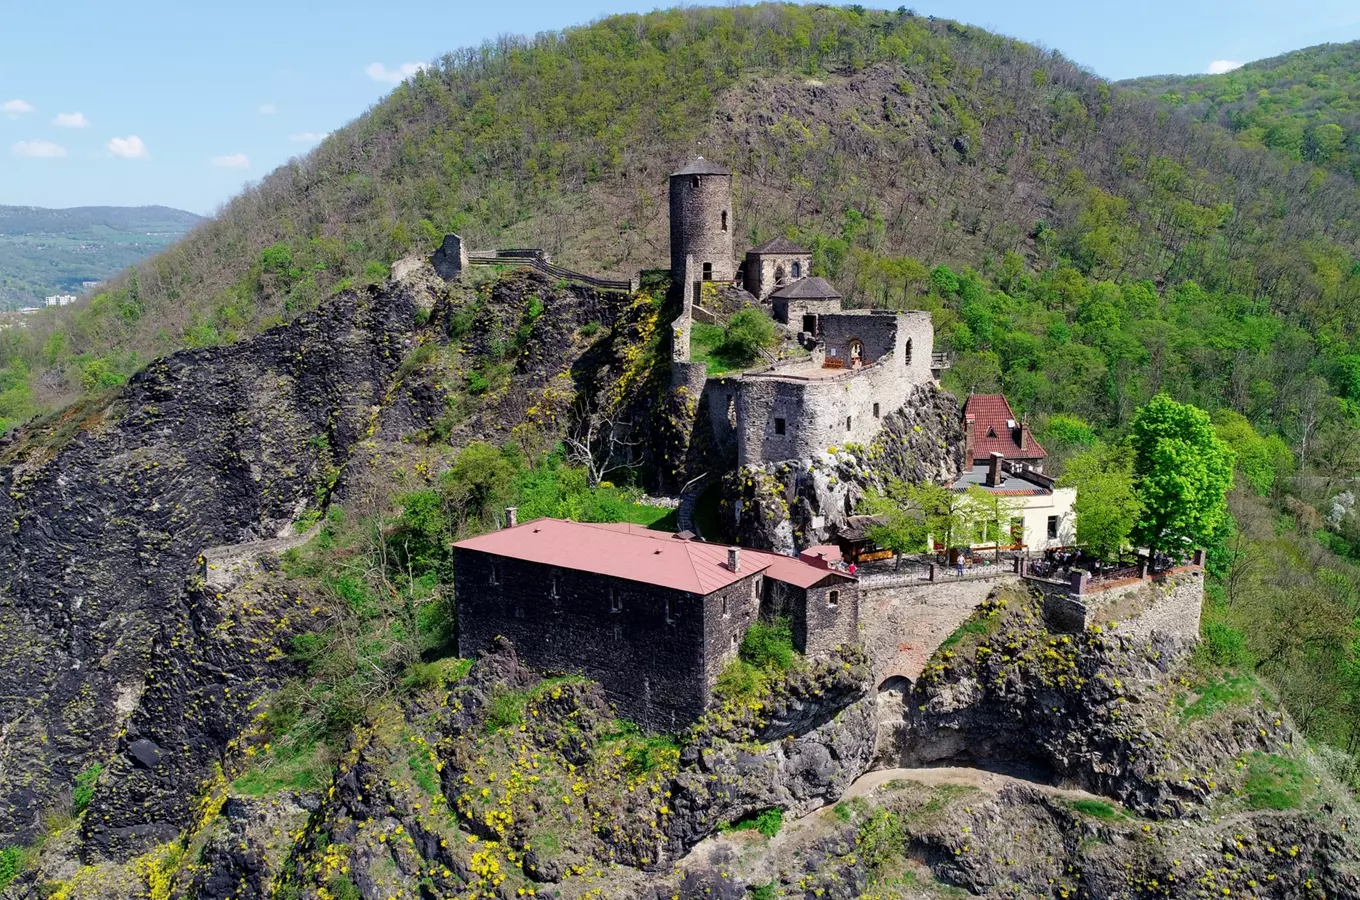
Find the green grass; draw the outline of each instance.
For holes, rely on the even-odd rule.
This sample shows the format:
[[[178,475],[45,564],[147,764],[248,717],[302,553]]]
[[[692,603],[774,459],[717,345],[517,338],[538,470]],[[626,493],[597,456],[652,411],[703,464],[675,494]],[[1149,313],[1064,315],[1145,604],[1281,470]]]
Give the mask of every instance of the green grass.
[[[749,886],[748,893],[750,900],[775,900],[776,896],[776,887],[773,881],[765,884]]]
[[[1088,816],[1107,821],[1112,821],[1123,818],[1124,814],[1115,806],[1104,801],[1083,799],[1073,801],[1069,804],[1071,808]]]
[[[725,336],[723,328],[717,325],[695,322],[691,332],[691,361],[706,363],[708,375],[714,376],[741,371],[751,365],[752,359],[726,350],[723,346]]]
[[[626,512],[626,521],[632,524],[642,525],[654,530],[667,531],[675,531],[676,510],[668,508],[634,503],[628,506]]]
[[[601,753],[611,754],[618,749],[624,760],[624,772],[634,776],[643,775],[668,762],[674,763],[679,759],[680,746],[671,735],[644,735],[635,723],[627,720],[617,720],[609,731],[601,736]]]
[[[1258,695],[1257,682],[1249,676],[1239,673],[1228,672],[1213,676],[1194,690],[1198,695],[1192,702],[1187,695],[1179,698],[1182,718],[1187,721],[1211,716],[1220,710],[1249,703]]]
[[[775,807],[748,814],[732,822],[719,825],[719,831],[725,833],[748,831],[755,831],[768,838],[774,837],[781,830],[783,823],[783,810]]]
[[[4,847],[0,852],[0,890],[4,889],[22,871],[25,861],[25,854],[23,848],[17,847]]]
[[[1255,810],[1289,810],[1298,808],[1303,801],[1309,772],[1301,762],[1276,755],[1254,752],[1249,757],[1243,791],[1248,808]]]
[[[952,649],[961,643],[967,636],[974,635],[980,638],[990,636],[998,630],[999,624],[997,619],[993,617],[980,616],[976,614],[961,625],[941,643],[939,650]]]
[[[318,791],[324,787],[330,775],[331,766],[325,755],[324,748],[318,743],[297,746],[273,745],[262,760],[257,759],[255,766],[235,779],[232,786],[236,792],[254,797],[266,797],[284,790],[304,792]]]

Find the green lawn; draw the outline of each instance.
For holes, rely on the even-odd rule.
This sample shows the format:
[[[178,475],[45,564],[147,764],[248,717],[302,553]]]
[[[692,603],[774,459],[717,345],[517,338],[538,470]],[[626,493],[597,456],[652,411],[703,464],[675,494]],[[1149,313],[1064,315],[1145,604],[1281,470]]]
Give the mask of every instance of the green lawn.
[[[751,360],[723,352],[719,349],[724,341],[724,330],[717,325],[695,322],[692,328],[691,337],[691,360],[706,363],[708,375],[712,376],[742,371],[751,364]]]

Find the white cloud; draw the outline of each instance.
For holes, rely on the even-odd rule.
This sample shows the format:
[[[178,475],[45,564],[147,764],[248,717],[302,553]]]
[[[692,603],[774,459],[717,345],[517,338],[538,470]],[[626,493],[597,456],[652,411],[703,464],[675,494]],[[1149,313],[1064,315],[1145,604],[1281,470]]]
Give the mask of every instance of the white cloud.
[[[329,136],[329,132],[302,132],[288,135],[288,140],[292,142],[301,143],[318,143]]]
[[[125,138],[114,138],[110,140],[107,146],[109,150],[113,155],[127,159],[146,159],[148,155],[145,144],[139,136],[132,135]]]
[[[10,118],[16,118],[20,115],[30,113],[34,111],[34,107],[25,101],[20,99],[13,99],[0,104],[0,112],[4,113]]]
[[[1237,69],[1242,67],[1245,63],[1229,60],[1214,60],[1208,65],[1208,74],[1223,74]]]
[[[89,125],[88,119],[80,112],[72,113],[60,113],[52,120],[52,124],[59,127],[72,128],[83,128]]]
[[[275,104],[267,103],[260,106],[258,109],[259,114],[262,115],[270,116],[278,114],[279,110]]]
[[[214,167],[235,169],[246,168],[249,166],[249,158],[242,153],[213,157],[211,163]]]
[[[368,76],[375,81],[393,84],[397,84],[428,68],[426,64],[406,63],[395,69],[388,69],[383,63],[375,62],[368,65],[365,70]]]
[[[51,142],[41,141],[20,141],[13,145],[12,152],[15,156],[31,158],[62,158],[67,156],[67,150],[60,145]]]

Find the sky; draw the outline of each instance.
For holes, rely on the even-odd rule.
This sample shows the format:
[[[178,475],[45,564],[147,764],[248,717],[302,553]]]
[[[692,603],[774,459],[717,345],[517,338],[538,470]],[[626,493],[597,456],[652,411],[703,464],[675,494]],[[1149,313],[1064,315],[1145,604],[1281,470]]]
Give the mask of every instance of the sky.
[[[248,183],[298,155],[381,99],[406,74],[451,50],[505,34],[558,29],[619,12],[649,11],[657,5],[627,0],[402,0],[397,4],[351,0],[237,0],[228,4],[157,0],[0,0],[0,205],[68,206],[160,204],[208,215]],[[1314,44],[1360,39],[1360,4],[1352,0],[1148,0],[1120,3],[1063,0],[1029,3],[1014,0],[922,1],[906,4],[920,14],[954,18],[1057,50],[1103,77],[1120,79],[1144,75],[1216,71]]]

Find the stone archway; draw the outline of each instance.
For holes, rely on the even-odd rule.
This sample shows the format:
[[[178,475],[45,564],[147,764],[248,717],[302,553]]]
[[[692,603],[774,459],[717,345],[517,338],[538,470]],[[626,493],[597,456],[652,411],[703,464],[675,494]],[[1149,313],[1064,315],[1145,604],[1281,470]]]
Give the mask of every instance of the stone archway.
[[[848,343],[848,364],[852,367],[862,366],[864,347],[862,340],[857,338],[851,338]]]

